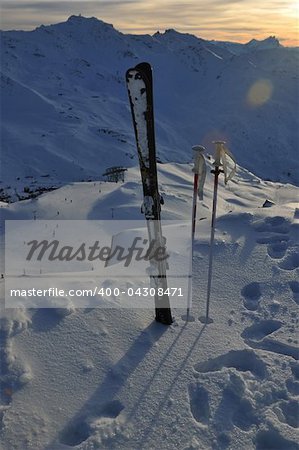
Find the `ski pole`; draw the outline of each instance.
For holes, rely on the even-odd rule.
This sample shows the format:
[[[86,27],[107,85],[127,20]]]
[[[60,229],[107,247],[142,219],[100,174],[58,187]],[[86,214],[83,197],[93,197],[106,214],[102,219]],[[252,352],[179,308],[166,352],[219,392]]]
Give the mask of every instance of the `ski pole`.
[[[198,194],[200,199],[202,199],[202,191],[206,173],[205,161],[202,153],[206,150],[203,146],[196,145],[191,148],[194,152],[194,165],[192,171],[194,172],[193,195],[192,214],[191,237],[191,246],[189,266],[188,292],[187,303],[187,320],[189,319],[190,311],[192,305],[192,286],[193,264],[194,242],[196,223],[197,197]],[[200,190],[198,189],[199,183],[199,176],[200,178]]]
[[[209,256],[208,277],[207,295],[206,308],[206,315],[205,322],[208,323],[209,321],[209,311],[211,288],[212,277],[213,259],[213,251],[215,232],[215,226],[217,203],[218,181],[219,174],[221,173],[220,165],[221,167],[221,154],[222,146],[226,143],[222,141],[215,141],[212,143],[216,145],[215,154],[215,160],[213,164],[215,168],[210,172],[214,173],[214,190],[213,197],[212,220],[211,225],[210,248]]]
[[[210,248],[209,256],[208,279],[207,294],[206,311],[205,324],[209,323],[209,312],[211,289],[212,278],[213,260],[213,252],[215,233],[216,212],[217,208],[217,202],[218,182],[219,174],[224,173],[225,185],[234,176],[236,169],[236,163],[234,158],[230,151],[225,147],[225,141],[215,141],[212,143],[216,145],[215,152],[215,160],[213,164],[215,168],[210,172],[214,173],[214,191],[213,196],[212,219],[211,225]],[[227,169],[226,154],[234,162],[234,166],[229,175],[227,173]],[[223,170],[219,168],[222,166]]]

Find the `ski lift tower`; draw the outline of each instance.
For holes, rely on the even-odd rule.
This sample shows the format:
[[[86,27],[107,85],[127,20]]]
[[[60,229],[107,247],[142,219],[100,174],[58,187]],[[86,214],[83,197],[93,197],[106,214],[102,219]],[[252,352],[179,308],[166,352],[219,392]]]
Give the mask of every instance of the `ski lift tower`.
[[[103,174],[104,177],[106,177],[106,181],[111,182],[116,182],[114,183],[120,182],[118,181],[124,182],[125,177],[124,175],[127,170],[128,169],[121,166],[112,166],[114,167],[107,168],[105,172]]]

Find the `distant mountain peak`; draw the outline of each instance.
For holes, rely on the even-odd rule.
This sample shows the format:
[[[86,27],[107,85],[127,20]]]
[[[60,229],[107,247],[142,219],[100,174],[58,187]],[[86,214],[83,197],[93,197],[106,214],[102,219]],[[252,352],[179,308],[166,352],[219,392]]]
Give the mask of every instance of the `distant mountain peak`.
[[[90,24],[94,24],[108,28],[114,29],[113,25],[105,22],[93,16],[91,17],[85,17],[80,14],[78,15],[72,15],[67,19],[66,23],[79,25]]]
[[[168,28],[170,29],[167,29],[163,32],[158,31],[152,36],[157,37],[165,37],[165,36],[169,37],[182,36],[182,33],[179,32],[172,28]]]
[[[172,28],[168,28],[170,29],[167,29],[163,32],[157,31],[152,37],[157,38],[163,40],[164,42],[173,43],[197,44],[204,40],[194,35],[187,33],[183,33],[176,30]]]
[[[168,28],[170,29],[166,29],[165,32],[167,34],[179,34],[179,32],[178,32],[173,28]]]
[[[247,47],[254,48],[265,49],[282,47],[278,39],[274,36],[269,36],[269,37],[263,40],[261,40],[253,39],[246,44]]]
[[[69,19],[68,17],[67,22],[70,22],[80,20],[85,20],[85,17],[80,14],[77,16],[78,15],[73,15],[69,16]]]

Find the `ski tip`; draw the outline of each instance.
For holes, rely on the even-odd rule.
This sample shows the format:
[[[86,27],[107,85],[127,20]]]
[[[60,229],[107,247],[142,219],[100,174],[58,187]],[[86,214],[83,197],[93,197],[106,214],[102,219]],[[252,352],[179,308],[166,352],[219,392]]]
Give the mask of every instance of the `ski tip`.
[[[135,67],[135,69],[145,71],[150,71],[150,72],[152,71],[152,67],[150,63],[146,62],[142,62],[138,64]]]
[[[153,79],[153,75],[152,66],[147,62],[142,62],[138,64],[137,64],[135,68],[142,76],[150,85],[152,85]]]

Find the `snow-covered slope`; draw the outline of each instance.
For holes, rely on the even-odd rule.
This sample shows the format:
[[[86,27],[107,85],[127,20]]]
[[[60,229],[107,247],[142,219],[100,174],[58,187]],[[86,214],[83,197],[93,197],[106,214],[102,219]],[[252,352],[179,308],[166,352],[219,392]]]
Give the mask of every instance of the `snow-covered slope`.
[[[17,199],[27,195],[24,190],[34,191],[39,187],[54,187],[66,182],[100,178],[107,167],[117,164],[129,167],[136,164],[135,145],[124,79],[125,69],[143,60],[147,60],[153,65],[154,77],[157,144],[159,160],[185,162],[190,160],[190,146],[199,141],[210,148],[213,138],[225,139],[235,153],[240,164],[258,175],[274,180],[298,183],[297,147],[298,143],[298,49],[284,48],[273,38],[260,42],[256,41],[241,46],[243,50],[236,53],[226,44],[207,41],[171,30],[153,35],[138,36],[122,34],[108,24],[94,18],[72,16],[64,23],[40,27],[30,32],[15,31],[1,32],[2,149],[1,158],[2,166],[0,179],[3,198]]]
[[[272,49],[282,47],[278,39],[274,36],[270,36],[265,39],[260,41],[256,39],[253,39],[244,45],[239,43],[234,42],[216,41],[210,41],[214,44],[228,50],[234,54],[247,53],[253,51],[265,49]]]
[[[1,326],[1,440],[4,450],[65,450],[73,448],[80,450],[108,449],[129,450],[147,449],[218,450],[298,450],[298,403],[299,387],[298,320],[295,315],[298,304],[298,210],[294,202],[299,193],[297,187],[264,181],[239,167],[236,178],[225,189],[221,180],[220,186],[211,310],[212,323],[205,327],[198,319],[205,311],[209,232],[213,183],[212,175],[208,173],[204,198],[199,207],[194,260],[194,298],[192,314],[196,320],[185,322],[183,310],[174,310],[176,322],[169,328],[153,322],[153,310],[74,309],[70,303],[68,309],[16,309],[3,311]],[[61,219],[111,219],[111,208],[114,208],[114,219],[142,219],[140,209],[142,189],[138,167],[129,169],[125,184],[91,182],[68,185],[34,199],[1,206],[2,219],[57,219],[57,211]],[[186,219],[191,215],[192,174],[190,165],[164,164],[159,166],[160,190],[164,197],[163,218]],[[276,204],[269,208],[261,208],[267,198]],[[89,272],[90,279],[97,283],[94,272]],[[1,279],[0,286],[3,301],[4,283]]]

